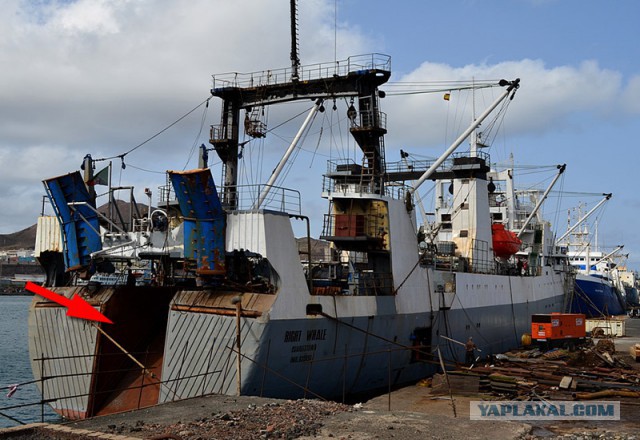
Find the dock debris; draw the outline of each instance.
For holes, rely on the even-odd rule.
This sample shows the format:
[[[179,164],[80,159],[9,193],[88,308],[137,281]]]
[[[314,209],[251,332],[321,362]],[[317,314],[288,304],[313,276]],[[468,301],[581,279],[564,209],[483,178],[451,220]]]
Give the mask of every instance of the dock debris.
[[[451,390],[455,393],[464,394],[490,393],[496,395],[521,400],[536,400],[543,397],[559,400],[585,400],[611,397],[622,398],[640,398],[640,368],[632,366],[620,356],[615,356],[615,345],[611,339],[601,339],[594,345],[584,345],[573,351],[562,349],[555,349],[545,352],[537,348],[526,350],[516,350],[495,356],[489,361],[480,363],[472,368],[460,366],[457,370],[448,372]],[[447,392],[446,386],[441,375],[434,375],[432,383],[433,392]],[[640,357],[640,344],[636,344],[630,351],[635,361]]]

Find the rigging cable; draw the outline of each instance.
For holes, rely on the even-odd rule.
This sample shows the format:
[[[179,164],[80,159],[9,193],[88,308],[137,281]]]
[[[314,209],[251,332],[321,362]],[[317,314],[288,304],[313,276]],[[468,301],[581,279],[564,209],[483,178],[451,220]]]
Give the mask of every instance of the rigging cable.
[[[207,111],[209,107],[209,99],[207,99],[205,107],[201,119],[200,128],[197,135],[194,140],[193,144],[187,159],[183,168],[183,172],[187,168],[188,164],[192,157],[195,151],[205,123],[206,119]]]
[[[212,96],[210,96],[195,107],[172,123],[167,126],[152,136],[135,146],[131,148],[127,151],[121,154],[109,157],[101,158],[92,160],[96,162],[119,158],[122,162],[124,169],[124,157],[146,144],[160,135],[172,127],[180,122],[203,105],[208,105],[208,103]]]

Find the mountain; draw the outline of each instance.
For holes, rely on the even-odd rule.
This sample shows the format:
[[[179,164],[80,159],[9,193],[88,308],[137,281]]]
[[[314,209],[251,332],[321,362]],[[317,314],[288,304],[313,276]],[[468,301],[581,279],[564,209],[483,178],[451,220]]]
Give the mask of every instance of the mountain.
[[[36,230],[36,226],[35,224],[27,228],[17,232],[9,234],[0,234],[0,250],[34,249],[35,245]]]

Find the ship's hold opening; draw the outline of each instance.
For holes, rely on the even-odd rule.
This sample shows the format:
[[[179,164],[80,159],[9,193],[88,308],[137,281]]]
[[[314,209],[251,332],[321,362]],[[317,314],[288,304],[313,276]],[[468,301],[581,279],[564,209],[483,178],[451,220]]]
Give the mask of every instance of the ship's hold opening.
[[[106,306],[106,313],[116,325],[102,327],[108,337],[101,333],[98,339],[95,364],[95,374],[92,385],[94,398],[91,403],[88,411],[91,416],[102,415],[125,411],[157,404],[160,388],[160,381],[169,304],[175,292],[173,288],[149,287],[131,287],[123,286],[117,288]],[[110,338],[120,346],[119,348]]]

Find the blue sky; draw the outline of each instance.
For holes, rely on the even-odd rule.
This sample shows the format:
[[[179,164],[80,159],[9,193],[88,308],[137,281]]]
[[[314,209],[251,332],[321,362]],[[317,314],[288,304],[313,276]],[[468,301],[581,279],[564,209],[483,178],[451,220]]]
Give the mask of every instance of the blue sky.
[[[378,51],[392,56],[393,82],[416,81],[522,78],[522,86],[511,105],[491,152],[492,160],[504,160],[513,152],[517,164],[549,165],[568,163],[563,189],[576,193],[615,193],[599,217],[599,244],[610,247],[624,242],[630,267],[640,270],[640,241],[634,223],[640,212],[636,186],[640,106],[639,1],[623,0],[613,2],[565,0],[458,1],[300,0],[300,55],[303,65],[329,61],[353,55]],[[35,2],[6,0],[0,24],[0,126],[0,205],[3,209],[0,233],[13,232],[33,224],[41,208],[42,179],[75,170],[86,153],[100,158],[121,154],[162,129],[208,97],[210,74],[233,71],[247,72],[289,66],[289,1],[161,0],[92,0]],[[389,117],[388,154],[393,161],[401,148],[425,157],[436,157],[463,124],[442,126],[469,101],[462,95],[445,104],[439,96],[387,97],[382,104]],[[186,162],[192,147],[208,141],[208,125],[218,123],[220,103],[212,101],[209,111],[198,110],[175,127],[127,157],[128,169],[115,173],[120,182],[139,186],[138,200],[144,200],[141,188],[162,185],[164,170],[195,166],[195,161]],[[318,197],[325,158],[337,155],[336,144],[325,134],[321,140],[308,136],[284,185],[302,190],[304,206],[311,212],[326,212],[326,202]],[[292,125],[261,144],[248,145],[247,152],[260,154],[262,161],[246,158],[243,166],[249,181],[265,180],[297,127]],[[600,197],[574,194],[548,203],[544,212],[562,234],[568,206],[582,202],[594,207]],[[499,91],[495,89],[478,94],[478,104],[490,102]],[[286,118],[276,110],[269,117],[272,126]],[[544,187],[553,175],[529,177]],[[321,219],[311,228],[317,233]]]

